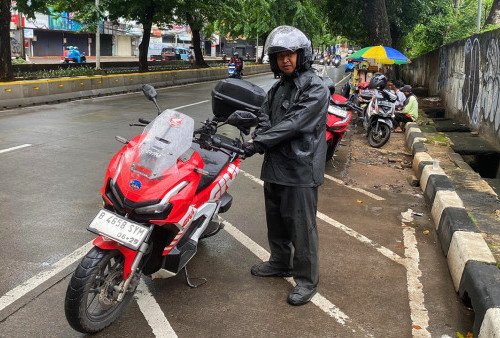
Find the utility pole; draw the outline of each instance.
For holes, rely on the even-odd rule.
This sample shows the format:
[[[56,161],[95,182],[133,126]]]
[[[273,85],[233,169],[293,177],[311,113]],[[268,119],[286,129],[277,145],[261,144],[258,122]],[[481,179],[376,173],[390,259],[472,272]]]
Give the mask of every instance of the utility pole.
[[[477,33],[480,33],[481,29],[481,16],[482,4],[482,0],[478,0],[478,5],[477,22]]]
[[[256,63],[258,63],[259,55],[259,36],[257,31],[256,46]]]
[[[99,70],[100,68],[100,29],[99,25],[100,21],[99,8],[99,0],[95,0],[96,11],[97,13],[96,15],[97,17],[96,39],[96,69]]]

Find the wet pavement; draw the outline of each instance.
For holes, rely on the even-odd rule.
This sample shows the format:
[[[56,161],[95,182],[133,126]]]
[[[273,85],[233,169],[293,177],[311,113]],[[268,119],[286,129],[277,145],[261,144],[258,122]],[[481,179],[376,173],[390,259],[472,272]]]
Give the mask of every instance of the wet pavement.
[[[292,285],[282,278],[261,279],[250,275],[249,268],[268,254],[262,187],[259,178],[262,156],[255,156],[244,161],[240,175],[229,190],[234,199],[231,209],[222,216],[226,222],[225,230],[201,243],[197,254],[188,265],[192,277],[205,277],[209,282],[196,289],[187,288],[182,274],[165,280],[144,278],[145,285],[121,318],[96,337],[172,336],[187,337],[209,336],[306,337],[369,337],[454,336],[457,331],[465,336],[472,326],[473,313],[462,304],[456,294],[431,221],[430,212],[419,189],[409,185],[406,178],[413,174],[409,164],[411,158],[404,147],[404,134],[393,134],[389,142],[380,149],[370,148],[360,127],[352,125],[333,161],[327,164],[325,182],[319,190],[318,227],[320,242],[320,293],[311,303],[301,307],[291,307],[285,302]],[[64,296],[74,264],[70,264],[46,280],[42,278],[70,254],[90,241],[94,236],[84,229],[100,208],[101,202],[99,191],[108,161],[121,145],[113,139],[116,134],[128,138],[141,131],[138,127],[127,127],[139,117],[150,118],[155,116],[154,106],[137,93],[6,111],[0,116],[0,173],[3,185],[0,193],[0,296],[0,337],[84,337],[70,328],[64,317]],[[210,92],[215,82],[159,89],[159,104],[165,108],[185,107],[178,110],[192,116],[197,124],[211,114]],[[268,74],[246,78],[268,90],[275,80]],[[345,76],[342,70],[328,69],[336,82]],[[20,298],[6,307],[6,295],[15,295]],[[236,132],[224,126],[221,132],[233,136]]]

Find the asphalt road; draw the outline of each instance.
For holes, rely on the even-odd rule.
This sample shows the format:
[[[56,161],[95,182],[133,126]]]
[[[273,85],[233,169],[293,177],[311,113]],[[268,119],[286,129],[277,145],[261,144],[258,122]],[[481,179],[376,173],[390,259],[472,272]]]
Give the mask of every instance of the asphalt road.
[[[234,198],[232,208],[223,215],[226,222],[225,230],[201,243],[197,254],[189,265],[191,276],[207,278],[208,283],[196,289],[189,289],[181,275],[166,279],[144,280],[136,299],[117,322],[96,336],[101,337],[235,336],[326,337],[451,337],[471,330],[473,315],[457,298],[442,254],[434,233],[422,234],[417,226],[406,226],[401,215],[410,208],[423,213],[419,226],[432,227],[428,217],[429,211],[420,194],[377,189],[358,180],[357,188],[341,182],[355,180],[347,176],[346,172],[364,171],[361,166],[349,171],[355,138],[360,136],[351,132],[333,162],[327,164],[326,172],[328,176],[320,190],[318,220],[320,243],[320,292],[309,305],[298,307],[289,306],[285,299],[292,286],[288,281],[278,278],[263,279],[250,276],[250,266],[268,255],[262,186],[259,177],[262,157],[256,156],[244,161],[240,175],[229,191]],[[138,117],[151,118],[155,116],[154,106],[139,93],[122,95],[5,111],[0,119],[0,279],[0,337],[79,337],[83,335],[71,329],[64,317],[64,297],[70,274],[76,262],[86,251],[93,235],[85,230],[101,206],[99,191],[108,162],[121,145],[113,139],[117,134],[129,138],[141,131],[138,127],[129,127]],[[216,82],[159,89],[159,101],[162,108],[174,108],[193,117],[197,124],[211,115],[210,93]],[[246,78],[268,90],[275,80],[268,74]],[[344,76],[341,70],[328,69],[336,82]],[[381,186],[395,178],[381,176]],[[229,127],[221,131],[229,135],[235,134]]]

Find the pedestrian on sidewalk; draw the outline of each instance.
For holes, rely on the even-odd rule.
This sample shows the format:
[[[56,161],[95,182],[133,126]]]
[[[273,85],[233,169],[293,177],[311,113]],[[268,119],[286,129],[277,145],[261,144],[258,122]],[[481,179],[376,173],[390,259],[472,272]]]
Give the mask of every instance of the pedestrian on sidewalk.
[[[328,106],[328,90],[321,79],[312,68],[312,52],[310,40],[299,30],[290,26],[279,26],[271,32],[266,42],[265,51],[269,55],[271,70],[281,77],[269,91],[260,112],[259,118],[260,122],[254,133],[253,142],[247,142],[243,144],[247,158],[256,152],[265,154],[260,178],[264,181],[264,193],[269,244],[271,253],[269,261],[258,263],[251,268],[252,275],[260,277],[294,277],[296,285],[289,294],[287,300],[290,305],[303,305],[310,301],[316,292],[319,280],[318,253],[318,235],[316,222],[318,187],[323,181],[326,153],[326,114]]]
[[[397,132],[402,132],[404,129],[404,125],[408,122],[412,122],[417,120],[418,116],[418,102],[415,96],[412,91],[412,87],[409,85],[404,85],[401,89],[406,98],[403,108],[401,112],[395,112],[395,120],[397,123],[397,128],[394,130]]]

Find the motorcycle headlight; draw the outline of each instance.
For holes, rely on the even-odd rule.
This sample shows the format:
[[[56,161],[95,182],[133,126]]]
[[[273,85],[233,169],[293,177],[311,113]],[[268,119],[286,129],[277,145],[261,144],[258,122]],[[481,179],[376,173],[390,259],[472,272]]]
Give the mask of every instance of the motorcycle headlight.
[[[169,200],[178,193],[186,186],[188,185],[188,181],[183,181],[177,185],[165,195],[159,203],[152,205],[138,208],[133,211],[138,214],[160,214],[167,209]]]

